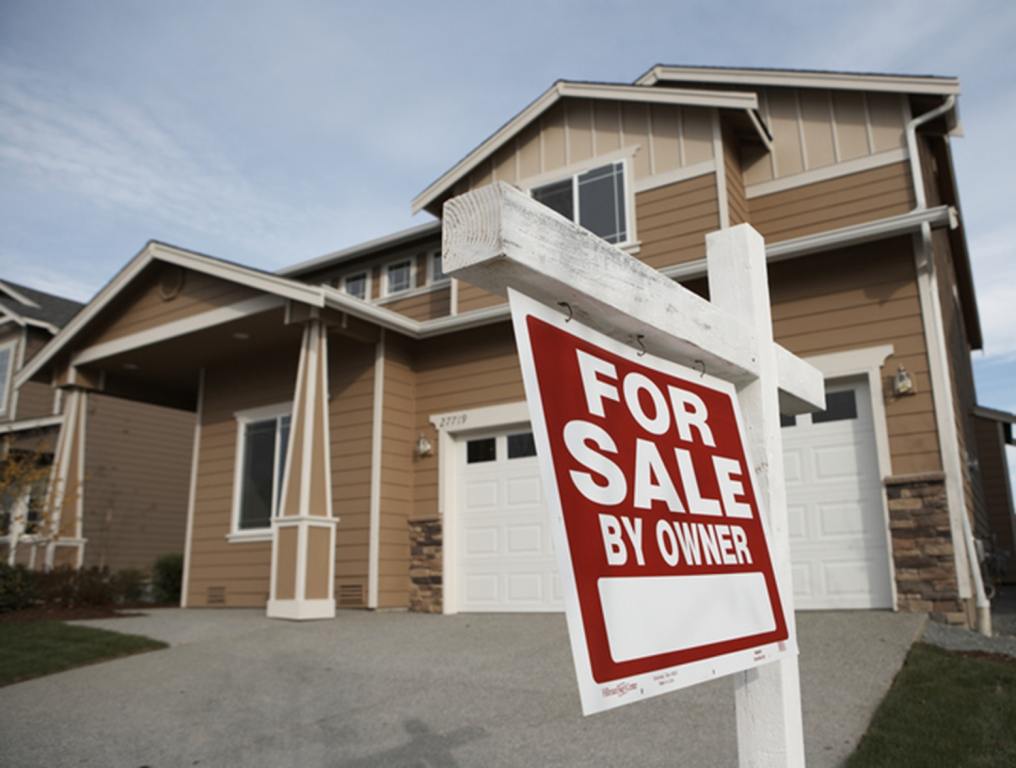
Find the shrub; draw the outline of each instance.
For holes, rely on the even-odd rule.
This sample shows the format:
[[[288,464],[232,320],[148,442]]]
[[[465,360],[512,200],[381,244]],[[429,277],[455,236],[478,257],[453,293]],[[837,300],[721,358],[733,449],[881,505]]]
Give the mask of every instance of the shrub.
[[[10,566],[5,563],[0,563],[0,612],[6,612],[20,610],[30,607],[37,601],[38,597],[34,574],[22,565]]]
[[[157,602],[178,604],[180,600],[183,568],[183,554],[168,554],[160,557],[156,560],[153,570],[153,583],[154,595]]]
[[[112,606],[116,600],[117,594],[112,576],[107,568],[93,567],[75,569],[68,566],[60,566],[48,572],[35,572],[34,575],[42,602],[49,605],[67,608],[82,606],[99,607]]]
[[[76,604],[77,596],[77,572],[69,566],[59,566],[47,572],[36,571],[32,574],[36,584],[41,602],[49,606],[70,607]]]
[[[77,571],[76,588],[74,598],[74,604],[80,606],[103,607],[113,605],[116,601],[117,595],[114,585],[114,581],[108,568],[93,567],[82,568]]]
[[[113,574],[112,579],[113,592],[117,602],[131,604],[140,602],[145,595],[146,576],[142,571],[135,569],[124,569]]]

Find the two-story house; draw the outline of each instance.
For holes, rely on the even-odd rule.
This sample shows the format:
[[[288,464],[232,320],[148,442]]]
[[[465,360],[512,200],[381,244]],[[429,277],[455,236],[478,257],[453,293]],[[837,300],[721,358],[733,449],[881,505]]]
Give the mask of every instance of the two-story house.
[[[705,295],[704,235],[746,221],[766,236],[776,341],[816,365],[827,377],[827,410],[783,420],[796,603],[799,608],[928,610],[942,620],[968,622],[974,593],[973,532],[988,539],[989,520],[976,459],[970,350],[981,347],[980,325],[949,146],[957,127],[958,80],[942,77],[657,66],[630,85],[558,81],[425,189],[411,204],[433,221],[271,274],[154,241],[137,254],[19,376],[19,383],[52,382],[69,400],[98,394],[188,409],[197,414],[190,481],[184,605],[266,606],[273,617],[330,617],[338,606],[443,611],[557,611],[562,604],[505,298],[449,278],[442,272],[440,219],[444,200],[495,180],[506,181],[661,272]]]
[[[0,281],[0,468],[10,464],[35,468],[4,472],[0,498],[0,557],[9,564],[21,563],[37,569],[62,565],[149,569],[159,555],[183,551],[186,520],[187,484],[193,417],[188,412],[114,398],[97,392],[69,407],[63,391],[41,381],[16,382],[16,376],[82,308],[80,303],[5,280]],[[88,427],[63,463],[53,463],[66,419],[77,419]],[[47,495],[59,488],[67,503],[69,512],[56,522],[47,513]]]

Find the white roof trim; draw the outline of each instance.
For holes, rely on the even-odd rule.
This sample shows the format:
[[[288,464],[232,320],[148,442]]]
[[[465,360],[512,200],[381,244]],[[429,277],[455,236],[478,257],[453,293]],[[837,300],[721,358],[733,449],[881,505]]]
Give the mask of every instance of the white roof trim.
[[[53,358],[63,347],[74,336],[119,294],[120,290],[152,262],[161,261],[227,280],[313,306],[324,307],[324,298],[319,287],[268,274],[161,243],[150,242],[62,329],[55,333],[55,337],[16,374],[14,386],[19,387],[32,378],[39,369]]]
[[[732,91],[714,91],[690,89],[650,89],[639,86],[583,83],[558,81],[412,200],[412,211],[416,213],[424,208],[537,118],[562,98],[567,97],[736,109],[744,110],[750,114],[758,109],[757,94]],[[768,136],[757,119],[752,119],[763,141],[768,142]]]
[[[774,86],[893,92],[897,93],[943,95],[960,94],[959,78],[947,77],[868,74],[826,72],[807,72],[775,69],[769,70],[692,67],[677,67],[657,65],[634,81],[637,86],[652,86],[659,82],[691,82],[748,86]]]
[[[7,322],[12,322],[21,327],[30,326],[38,327],[48,331],[51,335],[55,335],[60,331],[58,327],[48,322],[22,315],[9,307],[4,306],[0,308],[0,324]]]
[[[42,417],[0,424],[0,434],[5,434],[60,425],[63,420],[63,415],[53,415],[55,416]]]
[[[421,339],[500,322],[510,314],[506,304],[424,321],[418,321],[391,310],[348,295],[328,285],[314,286],[253,272],[243,267],[218,262],[207,257],[153,242],[131,262],[38,354],[15,377],[15,386],[19,387],[28,380],[48,361],[137,274],[153,260],[158,259],[245,284],[258,289],[315,306],[331,308],[415,339]],[[767,261],[774,262],[915,231],[925,222],[934,227],[955,226],[958,216],[951,206],[940,206],[775,243],[766,247]],[[705,275],[706,269],[705,258],[659,270],[671,279],[685,279]]]
[[[4,281],[0,279],[0,291],[4,292],[17,301],[28,306],[39,308],[38,304]]]
[[[285,276],[303,273],[325,267],[410,241],[427,234],[440,231],[441,221],[435,220],[421,225],[401,230],[318,257],[313,258],[279,270],[277,274]]]

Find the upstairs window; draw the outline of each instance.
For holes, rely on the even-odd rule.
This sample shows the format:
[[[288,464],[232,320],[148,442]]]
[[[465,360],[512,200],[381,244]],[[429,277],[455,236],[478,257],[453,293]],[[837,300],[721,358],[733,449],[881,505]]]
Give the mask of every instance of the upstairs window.
[[[369,291],[369,276],[368,272],[364,271],[349,275],[343,278],[343,288],[344,292],[351,296],[364,300],[368,299]]]
[[[412,278],[413,274],[412,261],[409,259],[406,259],[388,264],[385,268],[384,277],[384,295],[390,295],[409,290],[412,286]]]
[[[428,283],[435,284],[447,281],[449,278],[444,274],[442,260],[442,255],[440,251],[436,251],[429,255],[428,268]]]
[[[624,163],[620,161],[595,168],[567,179],[533,188],[531,192],[533,198],[609,242],[614,244],[625,243],[629,238],[627,220],[624,169]]]

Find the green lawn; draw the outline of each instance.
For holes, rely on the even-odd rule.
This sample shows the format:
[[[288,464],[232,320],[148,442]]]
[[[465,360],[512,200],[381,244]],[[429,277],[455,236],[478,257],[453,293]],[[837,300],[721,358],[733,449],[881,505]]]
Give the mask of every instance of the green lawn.
[[[857,750],[847,763],[847,768],[893,767],[948,768],[1016,766],[1016,662],[968,656],[920,643],[914,646],[887,696],[880,706]]]
[[[58,621],[0,622],[0,686],[57,672],[88,664],[167,647],[164,643],[144,637],[85,627],[68,625]]]

